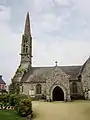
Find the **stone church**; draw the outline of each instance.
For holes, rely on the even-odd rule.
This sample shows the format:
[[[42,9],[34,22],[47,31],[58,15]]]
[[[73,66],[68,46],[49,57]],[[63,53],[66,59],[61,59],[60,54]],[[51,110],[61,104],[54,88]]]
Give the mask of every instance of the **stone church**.
[[[12,80],[12,81],[17,82],[19,82],[21,86],[20,87],[20,93],[23,94],[29,95],[35,99],[45,99],[48,101],[70,101],[73,99],[89,99],[90,93],[90,58],[88,58],[84,64],[79,66],[58,66],[56,61],[56,65],[51,67],[33,67],[32,64],[32,39],[30,27],[30,22],[29,13],[27,13],[25,27],[24,34],[22,35],[21,54],[21,59],[20,64]]]

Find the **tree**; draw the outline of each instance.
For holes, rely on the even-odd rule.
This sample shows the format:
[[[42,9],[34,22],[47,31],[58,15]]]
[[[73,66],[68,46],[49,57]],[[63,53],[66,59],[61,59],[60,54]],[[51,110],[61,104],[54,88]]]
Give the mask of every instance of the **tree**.
[[[18,82],[12,82],[9,87],[9,93],[14,94],[16,93],[17,94],[21,93],[20,92],[20,83]]]

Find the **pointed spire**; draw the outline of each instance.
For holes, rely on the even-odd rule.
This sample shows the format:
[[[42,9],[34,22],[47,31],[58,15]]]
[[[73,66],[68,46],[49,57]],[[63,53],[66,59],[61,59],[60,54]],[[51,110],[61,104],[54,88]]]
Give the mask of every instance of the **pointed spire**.
[[[28,36],[26,35],[31,35],[30,27],[30,23],[29,12],[27,12],[26,21],[25,26],[24,35],[25,35]]]

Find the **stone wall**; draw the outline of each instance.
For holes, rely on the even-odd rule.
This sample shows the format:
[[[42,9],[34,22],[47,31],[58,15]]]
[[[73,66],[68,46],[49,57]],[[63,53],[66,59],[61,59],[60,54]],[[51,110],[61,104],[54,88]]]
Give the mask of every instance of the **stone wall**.
[[[90,60],[88,60],[84,68],[82,73],[81,74],[82,78],[83,90],[85,93],[85,90],[90,89]]]
[[[70,100],[70,93],[69,80],[69,76],[67,75],[59,69],[58,68],[54,68],[56,69],[53,69],[49,75],[48,77],[47,75],[46,86],[46,91],[47,99],[49,99],[53,100],[53,96],[52,95],[53,89],[57,86],[58,86],[63,90],[64,94],[64,99]]]
[[[24,94],[28,95],[29,94],[29,90],[34,90],[34,94],[35,92],[34,96],[38,95],[36,93],[36,86],[38,83],[23,83],[23,90],[22,94]],[[41,94],[43,94],[45,95],[46,87],[46,83],[40,83],[38,84],[41,84],[42,88],[41,91],[42,89]]]
[[[76,80],[70,82],[70,92],[71,96],[72,96],[76,94],[79,96],[83,96],[83,90],[81,81],[74,81]],[[77,92],[75,93],[73,93],[72,86],[73,88],[72,84],[75,83],[77,84]]]

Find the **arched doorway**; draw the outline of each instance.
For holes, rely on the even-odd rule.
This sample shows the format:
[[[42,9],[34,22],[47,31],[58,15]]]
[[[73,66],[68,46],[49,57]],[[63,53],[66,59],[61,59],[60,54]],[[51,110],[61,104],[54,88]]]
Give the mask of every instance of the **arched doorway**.
[[[53,93],[53,101],[64,101],[64,94],[63,90],[59,87],[58,86],[54,88]]]

